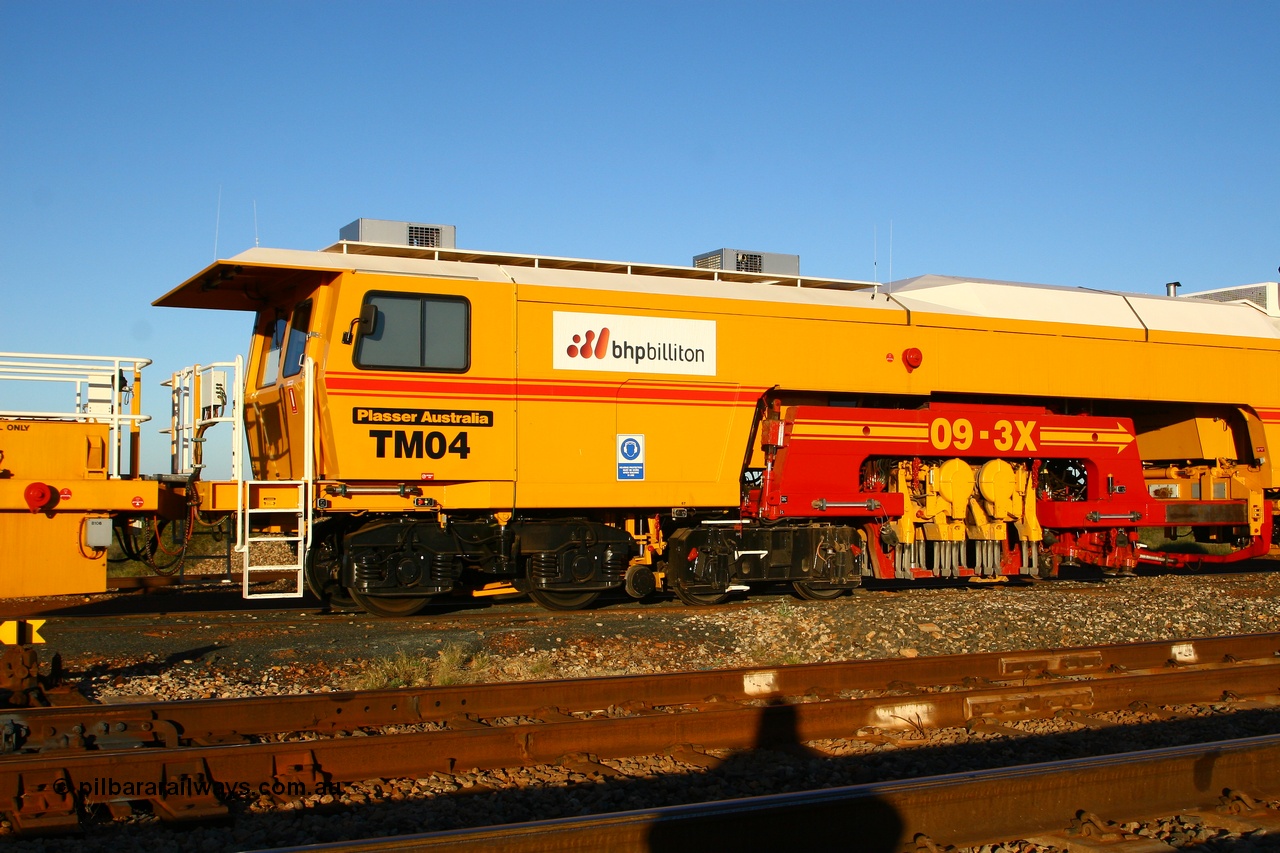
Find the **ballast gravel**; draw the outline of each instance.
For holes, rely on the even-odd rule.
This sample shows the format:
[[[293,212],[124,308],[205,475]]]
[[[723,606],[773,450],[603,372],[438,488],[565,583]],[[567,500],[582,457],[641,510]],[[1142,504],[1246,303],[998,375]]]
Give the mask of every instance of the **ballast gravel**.
[[[86,694],[101,702],[291,694],[412,683],[542,679],[1074,646],[1280,631],[1280,561],[1256,561],[1249,572],[1041,582],[1026,585],[858,592],[832,602],[810,602],[768,593],[715,609],[619,601],[584,612],[560,614],[513,602],[478,613],[459,611],[400,620],[375,620],[363,614],[292,613],[211,619],[193,613],[146,624],[146,650],[117,648],[111,631],[84,638],[53,620],[45,632]],[[782,752],[710,753],[723,762],[711,770],[664,755],[599,761],[616,774],[590,767],[538,767],[368,781],[278,804],[264,794],[233,801],[231,817],[220,824],[168,827],[150,815],[90,820],[83,834],[70,838],[14,838],[7,823],[0,824],[1,842],[14,851],[241,850],[443,830],[898,779],[1280,731],[1280,710],[1220,705],[1173,708],[1158,716],[1127,712],[1103,716],[1118,725],[1095,730],[1067,719],[1015,723],[1011,732],[923,731],[890,742],[825,741]],[[1186,850],[1280,850],[1277,836],[1232,833],[1200,822],[1172,818],[1124,827],[1128,832]],[[1049,849],[1015,842],[981,848],[986,853]]]

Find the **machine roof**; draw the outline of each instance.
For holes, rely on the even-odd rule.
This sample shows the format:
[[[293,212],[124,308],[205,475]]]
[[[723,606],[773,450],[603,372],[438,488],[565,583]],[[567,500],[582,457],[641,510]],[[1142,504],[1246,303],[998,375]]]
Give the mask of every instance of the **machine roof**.
[[[213,263],[152,303],[157,306],[255,311],[267,301],[298,285],[315,286],[315,276],[353,271],[582,287],[638,286],[664,293],[689,287],[685,284],[723,282],[751,285],[780,285],[783,289],[747,287],[717,294],[732,298],[795,301],[804,293],[824,304],[857,304],[875,308],[880,301],[870,299],[875,283],[608,261],[341,241],[319,252],[256,248]],[[1049,285],[929,274],[885,284],[884,308],[894,303],[910,312],[954,317],[957,324],[971,326],[984,318],[1110,328],[1123,336],[1162,332],[1236,336],[1280,341],[1280,329],[1263,314],[1247,305]]]
[[[362,271],[495,281],[545,278],[533,271],[568,271],[696,281],[752,283],[837,291],[864,291],[878,286],[871,282],[704,269],[688,267],[451,249],[439,249],[342,241],[319,252],[254,248],[229,259],[215,262],[152,303],[157,306],[235,310],[257,310],[266,294],[279,292],[296,284],[299,275],[326,272]]]
[[[1082,288],[929,274],[891,283],[887,288],[894,300],[910,310],[962,316],[1100,326],[1132,330],[1253,337],[1280,341],[1280,332],[1260,310],[1244,305],[1189,298],[1129,293]]]

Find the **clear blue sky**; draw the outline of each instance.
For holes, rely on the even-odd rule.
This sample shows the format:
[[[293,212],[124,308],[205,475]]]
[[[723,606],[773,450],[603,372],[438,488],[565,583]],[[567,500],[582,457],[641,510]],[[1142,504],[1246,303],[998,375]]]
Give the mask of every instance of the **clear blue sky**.
[[[0,1],[0,236],[0,349],[150,356],[149,408],[164,411],[158,381],[178,366],[230,357],[247,347],[248,317],[151,308],[148,303],[214,259],[234,254],[254,244],[256,226],[262,246],[317,249],[336,240],[338,228],[359,216],[457,224],[459,245],[469,248],[683,264],[698,252],[725,246],[800,254],[804,274],[871,279],[875,232],[879,231],[879,280],[889,278],[889,223],[893,223],[893,277],[937,273],[1155,292],[1175,278],[1192,290],[1275,279],[1280,253],[1280,4],[1272,2],[848,3],[391,3],[53,3]]]

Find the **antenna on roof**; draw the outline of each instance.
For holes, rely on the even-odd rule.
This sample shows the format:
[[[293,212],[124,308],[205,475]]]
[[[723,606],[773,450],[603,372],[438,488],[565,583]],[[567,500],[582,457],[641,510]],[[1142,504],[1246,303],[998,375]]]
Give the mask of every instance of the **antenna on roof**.
[[[222,190],[222,185],[220,181],[216,207],[215,222],[215,229],[214,250],[213,254],[214,260],[217,260],[218,254],[218,241],[220,221],[220,210]]]
[[[892,283],[893,279],[892,269],[893,255],[893,222],[891,218],[890,222],[889,245],[889,282]]]
[[[875,285],[873,289],[873,295],[878,294],[879,290],[878,273],[878,226],[873,224],[873,280]]]
[[[255,248],[259,247],[258,220],[256,206],[256,198],[253,202],[254,226],[255,230]]]

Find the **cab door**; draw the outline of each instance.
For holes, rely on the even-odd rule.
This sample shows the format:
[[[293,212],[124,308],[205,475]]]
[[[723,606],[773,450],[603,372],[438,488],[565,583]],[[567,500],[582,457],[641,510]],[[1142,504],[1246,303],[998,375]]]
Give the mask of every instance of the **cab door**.
[[[288,311],[276,310],[260,312],[248,389],[245,399],[245,418],[255,478],[274,480],[302,479],[304,473],[306,397],[303,363],[311,337],[312,319],[315,314],[313,298],[306,298]]]

